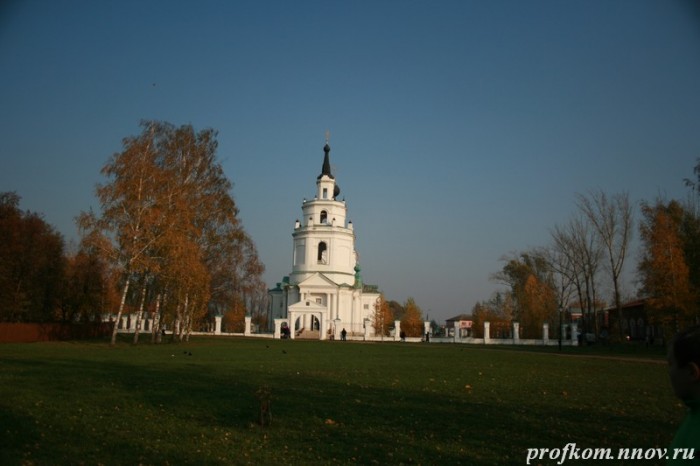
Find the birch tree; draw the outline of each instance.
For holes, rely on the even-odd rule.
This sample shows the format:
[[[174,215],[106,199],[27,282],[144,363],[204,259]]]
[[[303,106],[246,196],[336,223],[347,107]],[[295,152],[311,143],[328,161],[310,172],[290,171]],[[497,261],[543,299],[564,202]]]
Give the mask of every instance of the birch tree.
[[[115,242],[116,262],[124,277],[121,297],[111,338],[112,346],[116,343],[118,324],[124,311],[129,290],[134,278],[145,273],[149,266],[147,253],[157,240],[152,234],[157,230],[155,223],[159,220],[157,208],[160,200],[156,198],[158,177],[156,138],[159,134],[157,124],[143,123],[144,131],[138,136],[125,138],[123,142],[124,150],[120,153],[114,154],[102,170],[102,174],[110,181],[97,187],[96,193],[102,209],[101,218],[83,216],[83,227],[101,230]],[[92,220],[95,224],[89,225]]]
[[[124,139],[124,150],[113,156],[102,171],[109,181],[96,189],[102,208],[102,217],[85,215],[82,219],[85,226],[102,232],[113,244],[115,262],[119,264],[124,280],[117,322],[124,311],[130,288],[137,279],[141,285],[137,298],[135,319],[138,328],[147,309],[154,309],[157,328],[152,336],[167,322],[176,330],[178,339],[185,340],[207,315],[212,296],[222,300],[224,306],[235,307],[246,301],[246,294],[260,288],[263,267],[258,258],[254,243],[245,232],[237,216],[238,210],[230,192],[232,186],[216,159],[216,132],[210,128],[196,132],[190,124],[176,127],[168,123],[143,122],[141,135]],[[112,337],[112,345],[116,340],[116,325]],[[134,343],[138,343],[138,330],[134,336]]]

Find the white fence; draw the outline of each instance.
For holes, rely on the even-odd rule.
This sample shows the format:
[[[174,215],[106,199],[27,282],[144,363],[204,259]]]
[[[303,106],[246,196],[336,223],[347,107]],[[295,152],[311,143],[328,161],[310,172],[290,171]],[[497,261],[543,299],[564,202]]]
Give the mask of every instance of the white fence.
[[[430,334],[430,322],[424,322],[424,337],[407,337],[401,338],[401,321],[394,321],[395,327],[394,334],[389,336],[382,336],[372,335],[372,327],[367,319],[364,324],[364,335],[347,335],[346,339],[350,341],[360,341],[383,342],[396,341],[438,343],[449,343],[483,345],[519,345],[542,346],[553,346],[561,344],[565,346],[578,346],[577,333],[577,324],[571,324],[571,331],[567,332],[564,324],[560,331],[562,335],[570,334],[570,338],[554,339],[549,339],[549,326],[546,322],[542,326],[542,339],[520,339],[519,334],[519,322],[512,322],[512,338],[491,338],[490,331],[490,322],[484,322],[484,338],[461,337],[457,331],[453,337],[435,337]],[[281,328],[286,319],[275,319],[275,333],[251,333],[251,317],[245,316],[245,329],[243,333],[226,333],[221,331],[221,317],[215,317],[214,329],[209,332],[192,332],[193,335],[241,336],[263,338],[281,338]],[[122,333],[132,333],[136,331],[132,322],[126,316],[122,316],[122,321],[118,331]],[[151,328],[152,322],[146,318],[141,332],[148,332]],[[341,340],[341,335],[334,335],[335,340]]]

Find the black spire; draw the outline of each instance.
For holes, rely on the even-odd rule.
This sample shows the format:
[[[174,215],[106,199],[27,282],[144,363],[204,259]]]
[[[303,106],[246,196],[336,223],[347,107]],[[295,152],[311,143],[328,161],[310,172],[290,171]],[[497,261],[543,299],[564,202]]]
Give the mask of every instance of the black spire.
[[[331,172],[330,160],[329,155],[330,151],[330,147],[327,141],[323,149],[325,154],[324,159],[321,175],[318,176],[318,180],[325,175],[332,179],[335,179]]]

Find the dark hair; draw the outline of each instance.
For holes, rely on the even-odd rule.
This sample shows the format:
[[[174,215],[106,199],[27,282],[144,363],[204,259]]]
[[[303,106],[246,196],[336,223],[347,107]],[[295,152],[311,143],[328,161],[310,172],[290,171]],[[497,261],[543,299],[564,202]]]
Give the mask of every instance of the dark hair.
[[[700,366],[700,325],[689,328],[679,333],[673,341],[673,355],[678,365],[682,367],[692,362]]]

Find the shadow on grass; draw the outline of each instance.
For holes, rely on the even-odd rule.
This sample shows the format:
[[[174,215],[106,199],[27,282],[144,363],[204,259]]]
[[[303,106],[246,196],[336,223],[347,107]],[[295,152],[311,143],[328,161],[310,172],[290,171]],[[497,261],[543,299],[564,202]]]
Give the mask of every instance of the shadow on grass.
[[[0,464],[7,465],[15,465],[24,464],[28,459],[26,453],[31,451],[33,446],[39,439],[39,434],[31,418],[24,415],[20,412],[14,412],[11,408],[0,406],[0,424],[2,430],[0,437]]]
[[[372,463],[409,464],[524,464],[527,448],[540,447],[558,448],[572,441],[587,447],[626,446],[632,432],[646,432],[648,438],[659,429],[659,420],[643,411],[602,410],[556,399],[550,403],[542,393],[526,392],[520,376],[482,389],[439,379],[435,375],[448,370],[451,361],[441,361],[439,366],[418,371],[382,371],[402,361],[387,360],[371,373],[367,358],[405,357],[412,360],[433,352],[407,348],[396,355],[390,347],[334,346],[334,354],[328,354],[329,346],[250,342],[236,343],[237,352],[207,341],[200,346],[169,346],[102,350],[83,357],[68,355],[58,358],[0,359],[0,368],[17,391],[0,390],[0,425],[11,426],[1,447],[9,465],[29,461],[39,464],[295,464]],[[267,427],[258,426],[259,404],[254,392],[263,384],[272,387],[272,425]]]

